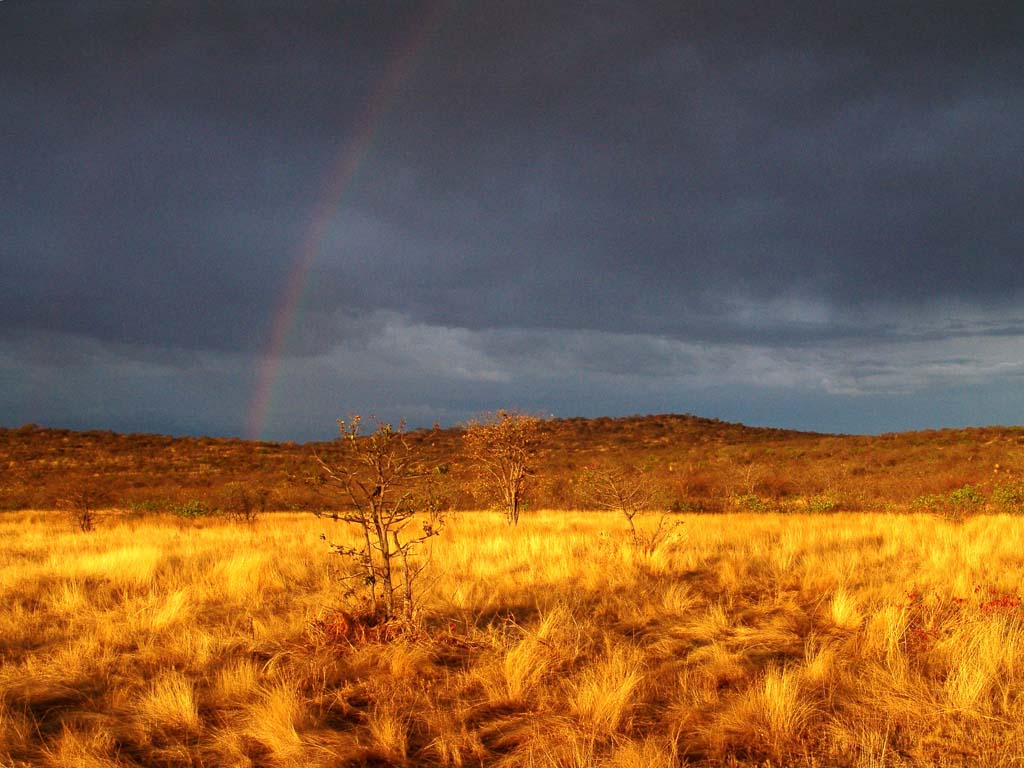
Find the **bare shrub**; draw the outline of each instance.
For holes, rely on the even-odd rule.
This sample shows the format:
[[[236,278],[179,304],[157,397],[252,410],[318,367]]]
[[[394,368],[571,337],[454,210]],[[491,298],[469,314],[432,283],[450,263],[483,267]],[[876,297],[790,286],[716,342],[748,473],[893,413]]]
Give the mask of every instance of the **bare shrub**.
[[[106,500],[105,495],[88,484],[67,488],[58,500],[58,507],[63,510],[81,532],[92,532],[95,528],[97,510]]]
[[[642,469],[627,465],[587,467],[578,482],[578,493],[582,501],[597,508],[621,512],[628,524],[632,543],[635,548],[646,553],[652,552],[663,543],[677,526],[679,522],[670,522],[665,514],[660,515],[655,530],[644,532],[637,528],[636,519],[638,515],[650,509],[654,493],[649,477]]]
[[[221,492],[219,498],[219,507],[223,514],[231,520],[250,524],[255,522],[261,514],[265,512],[270,494],[270,490],[262,487],[252,487],[243,483],[237,482],[228,484]]]
[[[377,421],[373,434],[361,436],[359,432],[361,417],[354,415],[347,421],[339,420],[341,456],[331,464],[316,456],[318,463],[325,476],[339,489],[348,503],[347,508],[329,513],[330,519],[349,523],[359,527],[361,542],[358,546],[331,544],[332,550],[355,566],[353,573],[347,578],[365,587],[374,610],[380,611],[385,621],[397,619],[412,620],[414,603],[413,583],[427,564],[412,562],[411,556],[416,547],[439,533],[444,522],[443,513],[437,508],[415,533],[409,533],[409,527],[423,502],[422,489],[426,471],[414,454],[405,438],[404,423],[396,429],[389,423]]]
[[[519,520],[524,493],[528,480],[534,473],[533,463],[538,449],[542,419],[536,416],[511,411],[500,410],[467,423],[464,439],[466,451],[476,467],[478,484],[486,494],[500,504],[509,525],[516,525]]]

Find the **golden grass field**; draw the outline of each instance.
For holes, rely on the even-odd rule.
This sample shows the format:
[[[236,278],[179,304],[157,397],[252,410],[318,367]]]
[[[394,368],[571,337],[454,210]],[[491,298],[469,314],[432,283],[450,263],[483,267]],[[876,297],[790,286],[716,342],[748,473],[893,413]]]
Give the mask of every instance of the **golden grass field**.
[[[925,515],[683,515],[672,536],[649,555],[631,547],[621,518],[610,514],[549,511],[527,514],[515,529],[490,513],[458,513],[432,545],[432,563],[420,585],[420,631],[388,642],[346,642],[325,629],[343,600],[321,532],[341,541],[344,530],[308,514],[267,514],[253,528],[221,521],[107,515],[92,534],[81,534],[56,512],[13,512],[0,515],[0,766],[553,766],[805,765],[830,766],[1019,765],[1024,762],[1024,613],[1017,599],[1024,575],[1024,519],[980,515],[958,525]]]

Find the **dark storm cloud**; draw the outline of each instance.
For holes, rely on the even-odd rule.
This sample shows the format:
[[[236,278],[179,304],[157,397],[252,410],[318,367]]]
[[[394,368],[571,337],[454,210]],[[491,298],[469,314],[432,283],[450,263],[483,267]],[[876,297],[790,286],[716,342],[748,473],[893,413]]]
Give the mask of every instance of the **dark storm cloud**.
[[[457,147],[448,155],[420,151],[412,161],[431,199],[453,197],[465,220],[451,228],[444,209],[437,212],[433,228],[452,231],[474,255],[482,249],[491,275],[468,279],[482,285],[475,302],[457,296],[433,309],[436,319],[465,325],[525,323],[735,336],[746,329],[729,328],[727,298],[820,297],[833,307],[852,309],[886,301],[921,302],[943,297],[1011,301],[1020,291],[1021,134],[1014,122],[1022,110],[1018,18],[930,7],[927,17],[890,5],[871,13],[786,5],[786,14],[767,8],[746,20],[712,10],[594,28],[586,42],[560,46],[577,20],[545,19],[516,38],[517,24],[502,18],[495,27],[512,30],[478,68],[472,53],[448,53],[447,65],[462,78],[437,108],[435,129],[417,135],[435,137],[447,122],[462,126]],[[438,290],[455,284],[460,265],[438,272]],[[479,250],[480,229],[492,233]]]
[[[591,382],[579,402],[616,404],[614,378],[638,374],[634,390],[665,403],[667,382],[700,370],[693,387],[766,374],[765,356],[792,363],[791,375],[771,369],[782,387],[806,380],[832,392],[904,391],[944,376],[1011,375],[996,364],[1022,333],[1024,210],[1024,5],[925,2],[601,3],[196,2],[6,0],[0,4],[0,335],[10,374],[21,366],[50,375],[26,339],[70,353],[76,338],[109,345],[92,363],[152,382],[125,361],[152,371],[203,371],[218,354],[239,382],[252,376],[254,354],[265,348],[290,274],[307,246],[339,156],[354,145],[360,160],[325,228],[287,351],[306,362],[291,386],[305,398],[321,374],[352,383],[354,373],[331,364],[341,349],[393,383],[393,403],[423,414],[463,413],[471,403],[557,395],[559,375]],[[220,401],[218,425],[237,419],[248,385]],[[982,357],[963,356],[958,341],[992,340]],[[909,347],[916,362],[907,377],[893,371],[894,360]],[[414,385],[399,383],[403,370],[420,371]],[[854,372],[835,356],[844,354],[865,366]]]
[[[357,12],[334,24],[349,33],[331,36],[328,14],[307,9],[289,23],[282,7],[245,11],[229,4],[13,3],[0,9],[11,44],[2,46],[3,139],[0,157],[9,185],[3,217],[3,322],[113,339],[204,347],[258,346],[324,175],[325,152],[351,132],[353,106],[366,99],[375,52],[366,53]]]

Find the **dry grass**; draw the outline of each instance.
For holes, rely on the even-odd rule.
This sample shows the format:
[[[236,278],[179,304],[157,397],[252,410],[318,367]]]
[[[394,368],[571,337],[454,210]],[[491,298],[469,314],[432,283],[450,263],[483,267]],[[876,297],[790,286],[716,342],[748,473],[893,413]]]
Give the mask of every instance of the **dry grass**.
[[[18,512],[0,518],[0,766],[631,766],[846,766],[1017,765],[1024,761],[1024,612],[1016,599],[1024,576],[1024,519],[983,515],[955,525],[929,516],[869,514],[684,516],[673,538],[648,555],[631,548],[621,518],[597,513],[553,512],[530,514],[513,530],[491,513],[462,513],[433,545],[432,565],[423,583],[422,628],[415,634],[385,642],[347,641],[322,629],[343,604],[320,533],[329,525],[310,516],[274,513],[254,527],[220,522],[105,517],[95,534],[80,535],[57,513]],[[345,532],[327,527],[333,541]]]

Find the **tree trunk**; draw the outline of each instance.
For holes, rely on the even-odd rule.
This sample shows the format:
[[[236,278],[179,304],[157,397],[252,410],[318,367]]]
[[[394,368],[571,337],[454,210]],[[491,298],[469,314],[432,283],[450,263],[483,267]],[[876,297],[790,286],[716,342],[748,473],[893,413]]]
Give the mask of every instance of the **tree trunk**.
[[[377,547],[381,557],[381,585],[386,616],[389,620],[395,616],[395,598],[391,564],[392,556],[390,544],[388,537],[388,532],[383,520],[383,511],[374,503],[374,522],[377,539]]]

